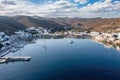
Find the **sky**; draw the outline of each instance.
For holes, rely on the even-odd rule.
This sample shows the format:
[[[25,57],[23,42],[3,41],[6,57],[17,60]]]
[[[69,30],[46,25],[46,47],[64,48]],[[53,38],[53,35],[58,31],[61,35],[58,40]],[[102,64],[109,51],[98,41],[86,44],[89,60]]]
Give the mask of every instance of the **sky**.
[[[69,18],[78,17],[86,18],[101,17],[105,17],[109,18],[114,17],[120,17],[120,0],[0,0],[0,16],[10,16],[21,15],[32,16],[49,17],[71,17]]]

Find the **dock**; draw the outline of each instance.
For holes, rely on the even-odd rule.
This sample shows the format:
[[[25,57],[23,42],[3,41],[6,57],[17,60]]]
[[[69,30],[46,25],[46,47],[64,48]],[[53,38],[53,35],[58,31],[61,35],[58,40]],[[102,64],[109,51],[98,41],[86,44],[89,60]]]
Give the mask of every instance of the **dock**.
[[[4,57],[0,57],[0,63],[4,63],[16,61],[30,61],[31,59],[31,57],[27,56],[6,56]]]

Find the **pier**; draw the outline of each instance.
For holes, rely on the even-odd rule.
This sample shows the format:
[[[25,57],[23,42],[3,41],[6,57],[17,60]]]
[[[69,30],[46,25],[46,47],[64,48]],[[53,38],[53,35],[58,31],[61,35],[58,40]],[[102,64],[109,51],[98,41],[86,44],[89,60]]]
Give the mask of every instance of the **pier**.
[[[0,57],[0,64],[3,63],[11,62],[16,61],[30,61],[31,59],[31,57],[27,56],[7,56],[3,57]]]

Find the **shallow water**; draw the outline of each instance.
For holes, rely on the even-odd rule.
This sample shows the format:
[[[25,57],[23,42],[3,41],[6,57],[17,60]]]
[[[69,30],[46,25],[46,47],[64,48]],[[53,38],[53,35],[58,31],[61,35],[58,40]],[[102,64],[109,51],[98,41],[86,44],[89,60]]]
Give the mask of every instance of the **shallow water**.
[[[0,80],[120,80],[120,52],[119,52],[116,50],[111,48],[109,49],[105,48],[103,45],[99,44],[87,39],[73,39],[74,43],[72,44],[71,44],[68,42],[72,39],[40,39],[35,41],[37,42],[34,44],[29,44],[27,45],[19,51],[15,53],[11,53],[6,56],[31,56],[32,58],[33,59],[29,62],[12,62],[5,64],[0,64]]]

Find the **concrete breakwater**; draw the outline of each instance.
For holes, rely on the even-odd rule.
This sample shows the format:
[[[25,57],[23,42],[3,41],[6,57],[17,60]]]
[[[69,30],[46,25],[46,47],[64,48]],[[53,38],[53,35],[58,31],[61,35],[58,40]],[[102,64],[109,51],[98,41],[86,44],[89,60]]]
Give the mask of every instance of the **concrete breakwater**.
[[[18,61],[30,61],[32,58],[28,56],[7,56],[5,57],[0,57],[0,64],[3,63],[13,62]]]

